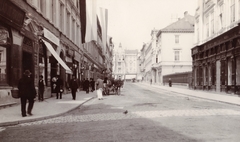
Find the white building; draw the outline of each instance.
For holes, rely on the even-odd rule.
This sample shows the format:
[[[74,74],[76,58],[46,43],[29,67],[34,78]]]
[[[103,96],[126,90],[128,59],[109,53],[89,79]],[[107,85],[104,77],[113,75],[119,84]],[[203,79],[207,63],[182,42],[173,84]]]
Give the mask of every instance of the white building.
[[[125,80],[128,81],[133,80],[131,79],[136,79],[137,75],[137,64],[138,50],[125,50],[125,60],[124,58],[125,64],[125,68],[126,66],[125,71],[126,69],[125,74]]]
[[[193,40],[194,32],[194,17],[188,14],[188,12],[184,12],[184,17],[164,28],[160,30],[159,30],[157,34],[153,30],[152,35],[153,36],[156,35],[156,40],[152,36],[151,48],[149,46],[146,51],[152,50],[151,54],[145,54],[146,59],[145,61],[148,66],[148,62],[152,63],[151,69],[150,71],[147,67],[145,72],[151,72],[151,78],[153,83],[159,84],[163,84],[163,76],[169,74],[191,71],[192,70],[192,66],[191,49],[192,48],[194,39]],[[147,57],[150,56],[154,58],[150,59]]]
[[[114,48],[113,65],[113,72],[112,74],[114,78],[120,78],[126,80],[132,80],[134,77],[136,80],[137,75],[138,65],[137,59],[138,55],[138,50],[126,50],[123,46],[122,48],[121,42],[118,48]]]
[[[112,74],[114,78],[120,78],[124,79],[125,71],[125,60],[124,62],[125,55],[124,51],[125,51],[124,47],[122,47],[121,42],[118,48],[114,48],[113,63],[113,72]]]

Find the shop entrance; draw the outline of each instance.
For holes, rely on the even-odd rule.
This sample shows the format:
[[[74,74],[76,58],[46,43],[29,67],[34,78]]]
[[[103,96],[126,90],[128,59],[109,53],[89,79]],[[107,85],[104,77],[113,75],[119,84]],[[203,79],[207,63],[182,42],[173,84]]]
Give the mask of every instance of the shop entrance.
[[[22,67],[23,71],[22,69],[23,73],[25,70],[30,70],[31,73],[35,73],[33,71],[33,63],[32,54],[27,52],[23,51],[22,60]]]

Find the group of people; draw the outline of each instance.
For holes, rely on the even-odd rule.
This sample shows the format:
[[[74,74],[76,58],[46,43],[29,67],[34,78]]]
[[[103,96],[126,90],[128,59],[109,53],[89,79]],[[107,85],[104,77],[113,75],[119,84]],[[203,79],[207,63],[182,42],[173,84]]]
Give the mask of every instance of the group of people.
[[[36,98],[37,94],[37,92],[34,85],[34,80],[31,76],[31,72],[29,70],[25,70],[23,77],[19,80],[18,85],[19,95],[21,102],[21,112],[23,117],[26,117],[28,113],[28,115],[32,115],[32,111],[34,103],[34,99]],[[109,83],[109,81],[106,77],[104,80],[99,77],[98,78],[95,82],[93,78],[90,78],[90,82],[87,78],[82,81],[82,85],[84,92],[85,90],[87,94],[88,93],[90,88],[92,93],[95,89],[96,90],[98,99],[101,100],[103,99],[103,90],[107,83]],[[53,83],[52,86],[56,94],[56,99],[60,98],[61,99],[62,99],[63,87],[63,82],[59,75],[58,75],[52,79]],[[76,98],[76,93],[79,88],[80,84],[79,80],[73,75],[72,78],[69,83],[70,91],[71,89],[72,99],[75,100]],[[44,82],[43,77],[42,75],[39,76],[38,87],[38,98],[39,102],[44,100],[44,95],[45,86]],[[28,104],[27,111],[26,110],[26,105],[28,100]],[[115,85],[119,87],[121,85],[117,85],[115,80]]]
[[[25,70],[23,74],[23,77],[19,80],[18,85],[19,95],[21,103],[21,111],[22,117],[26,117],[28,113],[28,115],[32,115],[32,111],[34,104],[34,99],[36,98],[37,94],[37,92],[34,85],[34,80],[31,76],[31,72],[29,70]],[[58,98],[62,99],[63,87],[63,82],[59,75],[57,75],[53,80],[54,83],[52,84],[54,89],[56,93],[56,97],[58,100]],[[38,99],[39,101],[43,101],[44,99],[44,95],[45,85],[42,74],[39,76],[38,87]],[[70,87],[72,95],[73,100],[77,99],[76,98],[76,93],[79,86],[78,80],[74,77],[76,76],[72,76],[72,78],[70,82]],[[26,105],[28,101],[28,105],[27,110],[26,112]]]
[[[91,77],[89,82],[88,78],[84,79],[83,79],[82,83],[82,87],[85,92],[86,90],[87,95],[88,94],[90,90],[92,93],[95,89],[95,82],[93,78],[92,79]]]

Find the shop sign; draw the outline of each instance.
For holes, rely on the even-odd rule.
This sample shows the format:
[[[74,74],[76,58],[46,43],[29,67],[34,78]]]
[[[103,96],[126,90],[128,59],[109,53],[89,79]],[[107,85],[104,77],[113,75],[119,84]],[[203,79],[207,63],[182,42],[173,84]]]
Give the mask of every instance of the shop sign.
[[[82,60],[81,59],[81,55],[76,51],[74,51],[74,59],[78,61]]]
[[[19,27],[23,27],[22,26],[24,22],[25,14],[25,12],[23,11],[19,8],[13,4],[8,0],[0,0],[0,16],[4,17],[5,18],[11,22],[11,23],[15,24]]]
[[[2,27],[0,27],[0,44],[7,44],[7,41],[9,37],[9,33],[8,30]]]
[[[46,38],[58,46],[59,46],[59,38],[57,37],[51,32],[45,28],[44,27],[43,33],[44,31],[44,37]]]

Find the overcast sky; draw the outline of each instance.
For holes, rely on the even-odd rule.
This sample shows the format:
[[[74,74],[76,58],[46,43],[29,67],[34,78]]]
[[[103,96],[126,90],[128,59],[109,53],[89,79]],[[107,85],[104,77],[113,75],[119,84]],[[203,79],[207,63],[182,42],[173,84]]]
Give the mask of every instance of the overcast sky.
[[[144,42],[146,43],[151,40],[151,30],[156,29],[161,29],[167,26],[171,23],[173,17],[183,18],[185,10],[186,12],[187,10],[189,14],[193,16],[195,15],[195,11],[197,7],[197,0],[97,0],[97,6],[108,9],[108,35],[113,37],[113,41],[116,47],[118,47],[120,42],[124,48],[129,49],[136,49],[140,50]]]

